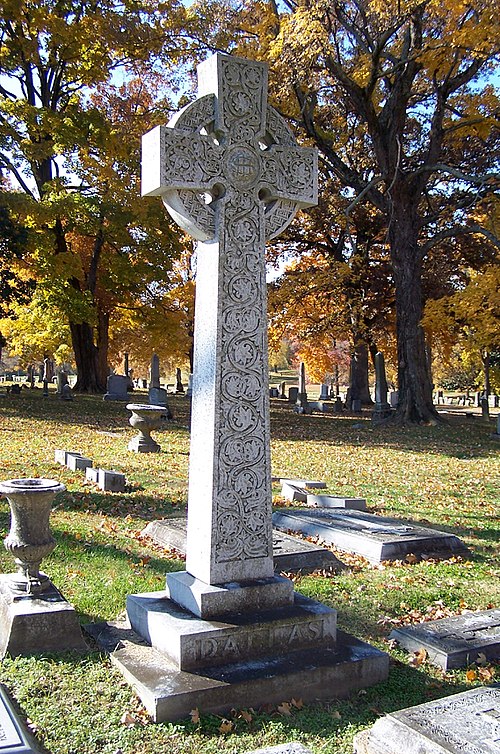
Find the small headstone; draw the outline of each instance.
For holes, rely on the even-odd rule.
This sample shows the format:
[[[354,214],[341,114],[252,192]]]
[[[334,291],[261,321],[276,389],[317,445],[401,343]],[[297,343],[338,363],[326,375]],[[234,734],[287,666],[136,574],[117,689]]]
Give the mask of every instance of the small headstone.
[[[0,683],[0,750],[1,754],[39,754],[40,750],[35,741],[32,735],[26,728],[24,723],[20,718],[10,698],[6,687]]]
[[[397,408],[399,400],[399,391],[395,390],[393,390],[389,392],[389,403],[392,408]]]
[[[298,393],[299,393],[298,387],[290,387],[288,390],[288,401],[291,403],[296,403],[298,397]]]
[[[97,484],[100,489],[111,492],[124,492],[125,488],[125,474],[115,471],[98,468],[91,468],[89,466],[86,470],[86,479]]]
[[[361,555],[375,564],[385,560],[400,560],[411,554],[416,556],[425,555],[437,557],[449,557],[453,555],[468,555],[468,550],[457,536],[436,530],[413,525],[400,520],[351,510],[340,512],[324,509],[313,510],[307,509],[282,509],[273,513],[273,523],[276,528],[285,531],[293,531],[307,537],[313,536],[340,549]]]
[[[417,651],[423,648],[427,651],[428,660],[446,670],[463,667],[476,662],[479,654],[484,654],[488,660],[500,658],[500,608],[466,614],[394,629],[390,636],[410,652]]]
[[[286,390],[286,383],[284,380],[280,385],[280,396],[279,394],[280,399],[284,399],[285,400],[287,399]]]
[[[353,399],[351,402],[351,411],[354,413],[361,413],[362,409],[361,399]]]
[[[54,458],[55,462],[60,464],[62,465],[66,465],[66,456],[68,452],[62,449],[56,449],[54,454]]]
[[[192,398],[193,386],[193,375],[194,374],[190,373],[188,379],[188,386],[186,392],[186,397]]]
[[[274,387],[271,387],[269,390],[269,397],[272,398],[279,398],[279,392],[278,388]]]
[[[68,468],[74,471],[77,470],[84,470],[89,467],[91,467],[93,463],[91,459],[85,457],[80,454],[74,453],[68,453],[66,457],[66,464]]]
[[[334,407],[334,412],[337,413],[342,413],[344,409],[344,406],[341,398],[337,396],[335,400]]]
[[[68,384],[68,380],[67,375],[61,368],[57,373],[57,393],[60,397],[61,396],[63,391],[63,387]]]
[[[326,401],[330,400],[329,385],[325,383],[321,384],[319,400],[322,401]]]
[[[129,399],[127,392],[129,383],[129,378],[124,375],[113,374],[108,376],[107,381],[107,393],[103,396],[103,400],[110,401],[128,401]]]
[[[371,729],[357,734],[354,740],[354,754],[500,754],[500,688],[494,686],[476,688],[441,699],[391,713],[377,720]]]
[[[62,387],[60,395],[61,400],[66,401],[73,401],[73,393],[71,387],[68,383],[67,383],[62,386]]]

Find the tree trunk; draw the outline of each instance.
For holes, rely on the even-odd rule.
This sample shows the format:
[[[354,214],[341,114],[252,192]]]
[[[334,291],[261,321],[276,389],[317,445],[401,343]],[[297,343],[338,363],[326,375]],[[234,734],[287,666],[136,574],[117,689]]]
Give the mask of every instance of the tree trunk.
[[[106,386],[109,372],[108,360],[109,338],[109,327],[110,315],[108,312],[104,312],[98,309],[97,347],[97,380],[99,384]]]
[[[432,386],[427,356],[424,331],[421,325],[423,307],[421,285],[421,257],[418,247],[418,220],[412,206],[395,207],[389,230],[389,235],[395,287],[396,326],[398,358],[398,384],[399,396],[395,419],[396,423],[435,423],[441,419],[433,404],[432,395]]]
[[[358,340],[355,343],[351,360],[349,387],[347,399],[348,404],[353,400],[360,400],[363,406],[372,406],[373,402],[370,394],[368,376],[368,347],[365,342]]]
[[[107,385],[99,378],[98,357],[98,349],[94,343],[93,334],[93,328],[86,322],[78,323],[70,322],[70,328],[75,359],[78,377],[74,389],[77,392],[90,393],[104,393]]]

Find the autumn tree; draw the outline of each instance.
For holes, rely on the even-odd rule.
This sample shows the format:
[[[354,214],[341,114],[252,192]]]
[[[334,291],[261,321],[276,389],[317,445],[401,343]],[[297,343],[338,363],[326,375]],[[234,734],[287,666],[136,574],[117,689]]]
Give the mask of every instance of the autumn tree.
[[[354,0],[326,2],[322,0],[285,0],[278,4],[272,0],[268,3],[246,3],[241,11],[228,7],[234,35],[233,51],[266,59],[272,64],[271,81],[275,104],[301,127],[309,139],[318,146],[325,169],[338,180],[351,206],[368,201],[385,223],[395,289],[399,400],[396,421],[424,422],[439,420],[432,401],[432,385],[422,322],[423,305],[422,272],[424,261],[435,245],[458,236],[482,234],[498,243],[480,222],[471,221],[470,208],[483,205],[498,188],[498,97],[490,80],[500,51],[499,18],[494,0],[482,0],[471,5],[450,0]],[[350,139],[363,146],[355,152],[343,149]]]
[[[175,0],[94,1],[86,0],[6,0],[0,3],[0,95],[0,167],[10,179],[12,188],[24,194],[24,207],[17,207],[20,216],[31,225],[31,253],[25,264],[48,291],[57,307],[66,307],[78,371],[77,389],[96,392],[105,388],[106,362],[106,310],[97,291],[103,268],[107,271],[112,290],[119,295],[121,287],[130,288],[128,278],[137,260],[150,244],[150,273],[159,256],[154,252],[160,248],[164,267],[169,256],[164,238],[173,240],[165,220],[161,221],[150,204],[138,218],[139,192],[131,168],[138,174],[139,132],[154,124],[136,91],[128,103],[129,91],[120,99],[129,116],[127,123],[108,98],[105,108],[101,86],[114,87],[112,78],[119,69],[139,75],[144,89],[158,71],[158,59],[163,63],[163,75],[172,56],[179,49],[178,22],[183,15],[182,7],[176,9]],[[124,276],[118,285],[119,268]],[[112,255],[116,264],[108,265]]]

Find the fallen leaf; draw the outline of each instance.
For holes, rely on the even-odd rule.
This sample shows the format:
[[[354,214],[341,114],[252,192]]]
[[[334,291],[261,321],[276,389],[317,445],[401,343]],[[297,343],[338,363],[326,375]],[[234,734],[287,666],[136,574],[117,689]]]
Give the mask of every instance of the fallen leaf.
[[[415,667],[419,667],[427,658],[427,652],[423,647],[421,649],[414,653],[410,660],[409,659],[409,664]]]
[[[232,731],[234,726],[232,722],[224,718],[223,718],[220,726],[219,727],[219,732],[224,734],[228,733]]]
[[[240,717],[245,720],[245,722],[249,723],[252,722],[253,717],[252,716],[249,712],[245,710],[241,710],[240,713]]]
[[[291,705],[297,709],[302,709],[304,705],[302,699],[297,699],[292,698],[291,701]]]
[[[282,715],[288,716],[291,715],[291,708],[289,703],[287,702],[283,702],[282,704],[277,707],[277,711]]]
[[[335,710],[336,711],[332,711],[331,715],[333,719],[341,719],[341,715],[339,711]]]
[[[133,726],[137,724],[137,720],[136,719],[133,715],[128,712],[127,712],[122,715],[121,720],[120,719],[121,724],[128,726]]]
[[[191,710],[190,714],[191,720],[193,724],[199,724],[200,722],[200,717],[198,708],[194,708],[196,709]]]
[[[466,677],[467,681],[472,682],[476,680],[477,678],[477,673],[475,670],[471,669],[466,672]]]

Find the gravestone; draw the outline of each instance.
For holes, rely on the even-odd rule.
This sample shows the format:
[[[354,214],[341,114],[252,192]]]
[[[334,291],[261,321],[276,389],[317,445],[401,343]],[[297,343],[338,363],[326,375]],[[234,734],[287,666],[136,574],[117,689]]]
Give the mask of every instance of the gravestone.
[[[300,414],[309,414],[313,412],[309,404],[306,389],[306,385],[305,366],[304,362],[301,362],[299,372],[299,385],[296,403],[295,411]]]
[[[330,571],[340,571],[345,567],[335,556],[331,551],[297,537],[273,530],[272,535],[273,559],[275,572],[311,572],[318,569]],[[186,553],[186,518],[182,517],[151,521],[141,533],[149,537],[157,544],[169,550],[175,550],[183,557]]]
[[[108,376],[107,381],[107,391],[103,398],[106,401],[128,401],[127,391],[129,382],[129,378],[124,375],[113,374]]]
[[[286,390],[286,382],[284,381],[280,383],[280,393],[279,395],[280,399],[285,400],[287,399]]]
[[[380,352],[375,353],[375,373],[376,377],[375,390],[375,405],[372,414],[372,422],[377,423],[382,422],[391,416],[392,410],[387,398],[388,392],[388,387],[386,377],[384,355]]]
[[[354,754],[500,754],[500,688],[494,686],[476,688],[441,699],[391,713],[377,720],[371,729],[357,734],[354,740]]]
[[[319,401],[326,401],[330,400],[330,396],[329,385],[325,383],[322,383],[320,389]]]
[[[489,660],[500,658],[500,608],[473,613],[465,613],[461,615],[394,629],[390,636],[411,653],[423,649],[427,650],[428,660],[446,670],[463,667],[476,662],[480,652]]]
[[[158,354],[153,354],[151,361],[150,374],[150,382],[148,394],[148,399],[150,404],[153,405],[167,406],[167,389],[161,388],[160,379],[160,366]]]
[[[86,467],[86,479],[98,485],[98,487],[104,491],[117,492],[124,492],[125,488],[125,475],[120,472],[98,468]]]
[[[344,696],[354,689],[387,678],[388,656],[348,636],[337,642],[335,610],[295,593],[291,581],[274,575],[272,543],[265,241],[285,229],[299,208],[316,204],[316,150],[297,147],[285,121],[267,105],[267,67],[263,64],[217,53],[198,67],[199,99],[179,112],[166,127],[158,127],[143,137],[143,195],[161,196],[170,214],[183,229],[198,239],[193,382],[186,571],[167,574],[165,591],[127,597],[127,614],[137,639],[123,639],[111,658],[131,682],[154,720],[172,720],[187,715],[194,706],[204,711],[221,711],[234,706],[270,703],[297,695],[306,699]]]
[[[293,386],[288,389],[288,401],[291,403],[296,403],[298,397],[299,391],[298,387]]]
[[[361,555],[376,564],[382,561],[404,559],[408,554],[442,557],[449,557],[453,555],[468,555],[468,550],[458,537],[454,535],[414,525],[400,520],[352,510],[347,510],[340,512],[324,509],[311,510],[305,509],[280,509],[273,514],[273,525],[280,530],[295,532],[307,537],[315,537],[340,549]]]
[[[0,683],[0,754],[39,754],[40,750],[33,736],[26,727],[25,723],[21,719],[8,693],[6,686]]]
[[[322,494],[313,494],[307,489],[308,485],[292,480],[283,480],[281,495],[287,500],[290,501],[304,502],[311,506],[330,508],[336,508],[360,510],[366,509],[366,500],[361,498],[352,498]]]
[[[43,359],[43,394],[42,392],[43,397],[48,397],[49,393],[48,388],[48,384],[53,381],[54,373],[54,365],[52,360],[47,356]]]
[[[63,385],[61,392],[60,399],[64,401],[73,401],[74,398],[71,386],[67,383]]]
[[[492,433],[491,438],[497,441],[500,441],[500,412],[497,416],[496,429],[496,431]]]
[[[184,391],[184,386],[182,382],[181,373],[181,369],[177,367],[176,372],[176,393],[179,393],[184,394],[185,390]]]

